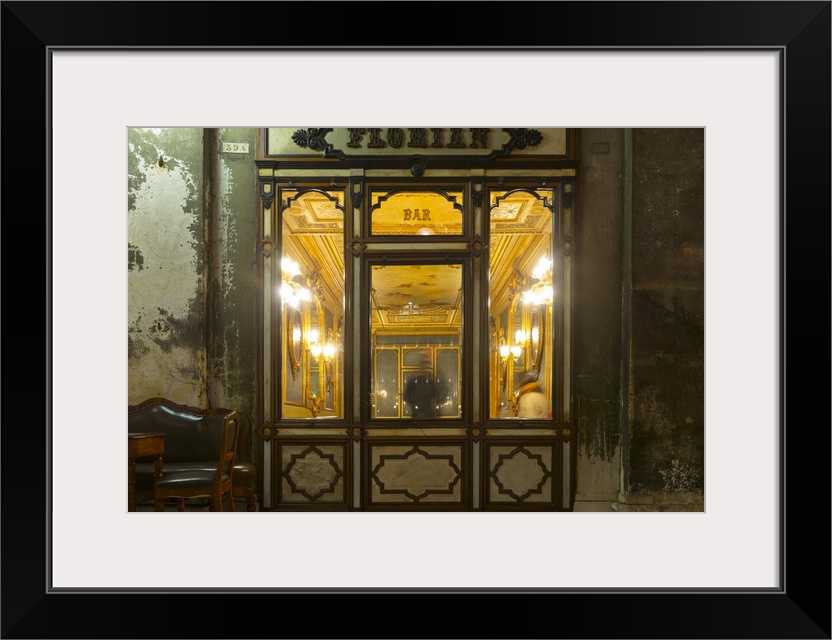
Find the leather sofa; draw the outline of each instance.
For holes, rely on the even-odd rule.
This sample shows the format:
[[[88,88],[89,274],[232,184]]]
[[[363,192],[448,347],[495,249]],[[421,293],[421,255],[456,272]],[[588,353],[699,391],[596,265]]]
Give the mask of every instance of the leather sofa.
[[[128,407],[128,432],[160,432],[165,434],[162,474],[192,471],[207,471],[215,469],[218,461],[222,423],[232,410],[223,408],[203,409],[174,403],[164,398],[155,397]],[[245,499],[247,511],[258,511],[256,470],[248,452],[249,421],[245,412],[237,412],[242,416],[241,427],[232,475],[232,491],[235,499]],[[137,503],[153,499],[153,461],[139,459],[135,466],[135,487]]]

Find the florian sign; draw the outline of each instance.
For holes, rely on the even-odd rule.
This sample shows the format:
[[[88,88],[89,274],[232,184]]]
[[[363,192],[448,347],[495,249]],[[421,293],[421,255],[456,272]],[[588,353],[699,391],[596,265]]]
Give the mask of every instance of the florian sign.
[[[445,129],[441,128],[408,128],[406,133],[404,128],[349,128],[349,141],[346,145],[350,148],[382,149],[388,146],[399,149],[405,144],[408,148],[421,149],[445,149],[488,149],[489,128],[471,128],[467,130],[460,128]],[[542,138],[542,134],[533,130],[522,134],[524,144],[537,145]],[[306,134],[298,131],[294,142],[301,144]]]
[[[538,155],[565,157],[568,152],[568,129],[499,128],[367,127],[354,128],[269,128],[266,137],[266,157],[315,155],[326,157],[373,156],[397,156],[419,154],[427,156],[505,156],[509,154]]]

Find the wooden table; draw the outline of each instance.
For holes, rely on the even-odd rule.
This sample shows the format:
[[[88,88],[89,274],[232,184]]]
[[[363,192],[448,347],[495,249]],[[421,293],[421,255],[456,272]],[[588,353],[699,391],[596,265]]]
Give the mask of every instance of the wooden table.
[[[135,477],[135,460],[141,457],[154,456],[154,481],[162,476],[162,458],[164,451],[164,440],[165,434],[160,432],[130,432],[128,436],[128,512],[136,512]]]

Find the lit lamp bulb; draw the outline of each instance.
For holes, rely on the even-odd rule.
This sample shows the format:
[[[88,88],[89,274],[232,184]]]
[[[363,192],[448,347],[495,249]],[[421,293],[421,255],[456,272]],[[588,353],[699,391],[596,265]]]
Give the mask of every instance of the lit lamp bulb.
[[[544,280],[549,273],[552,269],[552,261],[544,256],[540,260],[535,267],[532,272],[532,277],[538,280]]]
[[[300,270],[298,264],[289,258],[288,257],[284,257],[281,262],[281,269],[284,274],[290,279],[295,276],[300,274]]]
[[[294,291],[290,285],[284,282],[281,286],[280,291],[280,298],[293,307],[297,307],[299,300],[297,296]]]
[[[523,352],[524,347],[526,342],[526,334],[523,330],[518,330],[515,334],[515,344],[510,347],[510,352],[512,357],[516,360],[520,358]]]
[[[313,357],[318,358],[322,351],[322,346],[318,343],[319,337],[319,332],[316,330],[311,330],[309,333],[309,340],[308,349],[310,353]]]

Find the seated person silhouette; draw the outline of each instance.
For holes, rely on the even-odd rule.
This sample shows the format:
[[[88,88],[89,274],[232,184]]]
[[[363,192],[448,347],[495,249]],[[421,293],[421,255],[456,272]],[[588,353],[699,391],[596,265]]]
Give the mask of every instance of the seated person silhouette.
[[[436,413],[435,399],[436,393],[436,384],[431,371],[431,364],[429,356],[423,356],[420,362],[420,371],[407,382],[404,392],[404,401],[411,406],[411,417],[417,418],[424,417],[435,417]]]

